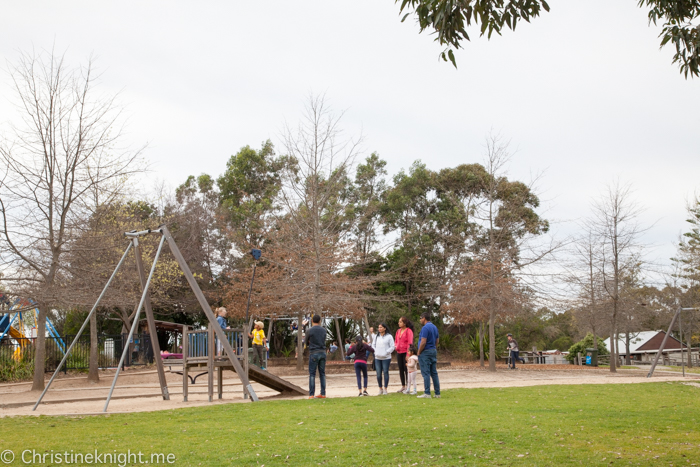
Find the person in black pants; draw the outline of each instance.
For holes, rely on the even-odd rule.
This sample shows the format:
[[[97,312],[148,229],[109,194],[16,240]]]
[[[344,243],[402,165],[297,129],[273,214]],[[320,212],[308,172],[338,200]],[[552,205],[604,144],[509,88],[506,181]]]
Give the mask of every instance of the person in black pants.
[[[516,369],[515,362],[520,360],[524,365],[525,360],[519,357],[519,348],[517,342],[509,332],[507,335],[508,341],[508,345],[510,352],[510,369]]]
[[[398,368],[402,386],[398,392],[408,393],[407,387],[408,375],[408,371],[406,363],[407,359],[407,352],[414,339],[414,327],[410,320],[407,317],[403,316],[399,320],[399,328],[395,335],[395,344],[397,355]]]
[[[365,355],[368,353],[374,352],[374,349],[369,345],[363,342],[362,336],[357,336],[353,345],[349,347],[348,354],[355,354],[355,359],[354,366],[356,374],[359,396],[369,396],[367,389],[368,382],[367,367],[367,363]]]

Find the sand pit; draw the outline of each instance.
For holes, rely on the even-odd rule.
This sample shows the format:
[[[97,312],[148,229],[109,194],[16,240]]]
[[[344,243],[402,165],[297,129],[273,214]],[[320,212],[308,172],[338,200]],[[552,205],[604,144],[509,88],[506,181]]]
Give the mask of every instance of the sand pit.
[[[650,379],[646,378],[647,370],[620,370],[612,375],[609,370],[565,365],[524,365],[515,371],[499,365],[497,373],[491,373],[474,364],[453,364],[452,368],[439,370],[442,389],[467,388],[519,387],[558,384],[622,384],[673,381],[700,381],[700,375],[689,375],[684,378],[678,373],[659,371]],[[223,399],[208,403],[206,375],[199,378],[195,384],[189,386],[189,402],[182,401],[182,376],[166,372],[170,397],[168,401],[162,399],[155,370],[139,369],[122,371],[107,413],[123,413],[161,410],[227,403],[244,403],[250,401],[243,398],[242,386],[233,372],[224,372],[223,384],[224,390]],[[78,376],[57,378],[36,411],[31,410],[39,395],[30,391],[31,383],[0,384],[0,416],[35,415],[70,415],[101,414],[113,377],[113,371],[103,371],[99,383],[93,384],[87,382],[85,376]],[[357,397],[355,373],[327,374],[327,397]],[[270,370],[287,380],[304,388],[308,387],[308,374],[287,368],[280,368],[277,373],[274,367]],[[277,392],[253,382],[253,387],[261,401],[283,398]],[[398,372],[391,372],[389,390],[390,394],[401,388]],[[377,394],[376,375],[370,371],[369,378],[369,391],[372,396]],[[418,375],[418,388],[422,388],[422,377]]]

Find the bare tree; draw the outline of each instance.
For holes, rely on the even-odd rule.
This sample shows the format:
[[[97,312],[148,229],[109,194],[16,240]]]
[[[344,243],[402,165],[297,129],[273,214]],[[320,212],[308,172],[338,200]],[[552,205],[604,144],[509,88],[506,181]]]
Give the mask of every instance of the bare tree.
[[[359,141],[341,139],[340,118],[329,110],[322,97],[311,97],[301,123],[296,129],[288,128],[284,137],[287,161],[282,174],[283,187],[278,196],[279,210],[274,211],[263,246],[264,262],[260,269],[254,294],[265,299],[256,299],[255,316],[297,315],[301,325],[303,315],[308,313],[322,315],[331,313],[335,316],[360,317],[364,311],[364,297],[362,291],[369,285],[369,281],[346,273],[346,269],[359,261],[352,232],[355,219],[351,209],[350,176],[359,147]],[[239,317],[245,306],[244,298],[248,288],[243,274],[232,274],[227,303]],[[302,365],[302,352],[298,352],[298,368]]]
[[[597,262],[599,255],[599,247],[596,236],[584,225],[583,227],[584,233],[572,243],[572,255],[573,259],[565,274],[565,280],[574,290],[574,299],[575,319],[584,334],[589,330],[593,333],[594,343],[597,347],[598,337],[602,329],[604,314],[603,280],[601,275],[598,271]]]
[[[487,267],[484,279],[487,285],[485,302],[488,306],[489,338],[489,371],[496,371],[496,350],[495,327],[497,318],[501,318],[506,313],[512,313],[519,310],[524,302],[528,300],[531,291],[521,283],[521,279],[527,269],[548,256],[557,246],[553,245],[543,248],[537,248],[529,243],[532,239],[548,231],[549,223],[541,218],[534,210],[539,207],[539,199],[534,193],[531,187],[521,182],[509,181],[504,174],[506,165],[510,157],[508,144],[501,141],[500,137],[492,135],[487,138],[486,153],[484,164],[487,175],[483,192],[484,202],[476,206],[474,217],[481,220],[483,235],[476,244],[474,258],[479,260]]]
[[[44,386],[46,316],[51,308],[70,302],[72,292],[63,287],[70,278],[65,259],[86,222],[100,205],[109,204],[121,196],[129,176],[142,169],[139,163],[141,152],[118,147],[122,132],[119,125],[120,109],[114,98],[96,95],[97,80],[92,60],[83,65],[73,68],[66,64],[64,57],[50,52],[21,53],[16,64],[9,66],[21,118],[12,126],[9,137],[0,140],[0,166],[4,167],[0,185],[0,232],[2,244],[0,259],[4,281],[12,289],[34,298],[39,307],[34,374],[32,390],[42,390]]]
[[[644,231],[636,221],[641,209],[631,200],[631,187],[617,181],[607,187],[605,192],[593,205],[593,217],[587,221],[588,227],[598,240],[599,247],[596,266],[602,278],[605,293],[612,303],[612,308],[610,316],[610,337],[611,347],[610,372],[616,372],[618,352],[617,346],[618,320],[621,310],[621,290],[624,277],[633,273],[638,266],[641,247],[640,236]]]

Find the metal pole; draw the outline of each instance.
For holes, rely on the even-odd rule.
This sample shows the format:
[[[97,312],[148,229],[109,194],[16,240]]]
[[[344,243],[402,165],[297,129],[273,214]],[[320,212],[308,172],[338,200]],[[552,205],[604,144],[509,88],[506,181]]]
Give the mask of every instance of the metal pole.
[[[256,270],[257,262],[255,262],[254,265],[253,273],[249,290],[248,301],[247,299],[246,316],[246,322],[248,322],[249,314],[249,308],[251,297],[253,284],[255,276]]]
[[[138,320],[141,309],[143,306],[147,295],[149,291],[150,283],[152,278],[166,237],[162,235],[160,243],[152,264],[151,270],[145,285],[144,290],[133,321],[122,355],[105,404],[103,412],[106,412],[110,401],[119,375],[126,356],[129,351],[129,343],[131,342],[135,329],[138,325]]]
[[[130,242],[118,264],[112,274],[94,305],[70,346],[65,352],[63,358],[33,408],[32,411],[35,411],[45,395],[59,371],[66,361],[71,351],[81,335],[92,315],[95,311],[101,300],[104,296],[109,286],[119,270],[132,246],[131,242]]]
[[[683,308],[679,309],[679,333],[680,341],[681,357],[682,369],[683,377],[685,377],[685,370],[684,359],[683,344],[682,323],[682,309]]]
[[[150,343],[153,353],[160,384],[162,396],[164,400],[169,400],[169,393],[162,359],[160,355],[160,346],[158,340],[157,330],[155,324],[149,293],[146,297],[144,304],[144,308],[149,332]],[[144,290],[146,280],[144,266],[143,268],[142,254],[138,238],[134,237],[132,240],[134,247],[136,267],[138,273],[141,286]]]
[[[646,378],[651,378],[660,357],[665,347],[668,338],[679,315],[681,311],[680,305],[678,309],[674,315],[670,324],[668,331],[664,337],[664,338],[652,364],[651,368]]]

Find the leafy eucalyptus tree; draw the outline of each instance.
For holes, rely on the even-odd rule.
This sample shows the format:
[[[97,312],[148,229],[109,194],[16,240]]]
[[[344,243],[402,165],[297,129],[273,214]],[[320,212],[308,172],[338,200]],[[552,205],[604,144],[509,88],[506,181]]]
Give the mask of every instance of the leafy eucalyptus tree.
[[[400,6],[400,10],[404,14],[402,21],[411,15],[416,17],[421,32],[427,29],[435,33],[435,41],[446,48],[441,54],[442,60],[449,60],[456,66],[454,51],[462,47],[462,42],[470,40],[468,29],[474,24],[481,36],[485,35],[489,38],[495,33],[500,35],[504,29],[515,30],[518,23],[522,21],[528,22],[551,9],[546,0],[395,0]],[[638,0],[638,7],[648,10],[649,24],[662,24],[661,47],[672,44],[676,51],[673,58],[673,63],[678,63],[682,74],[693,77],[700,75],[700,0]]]

